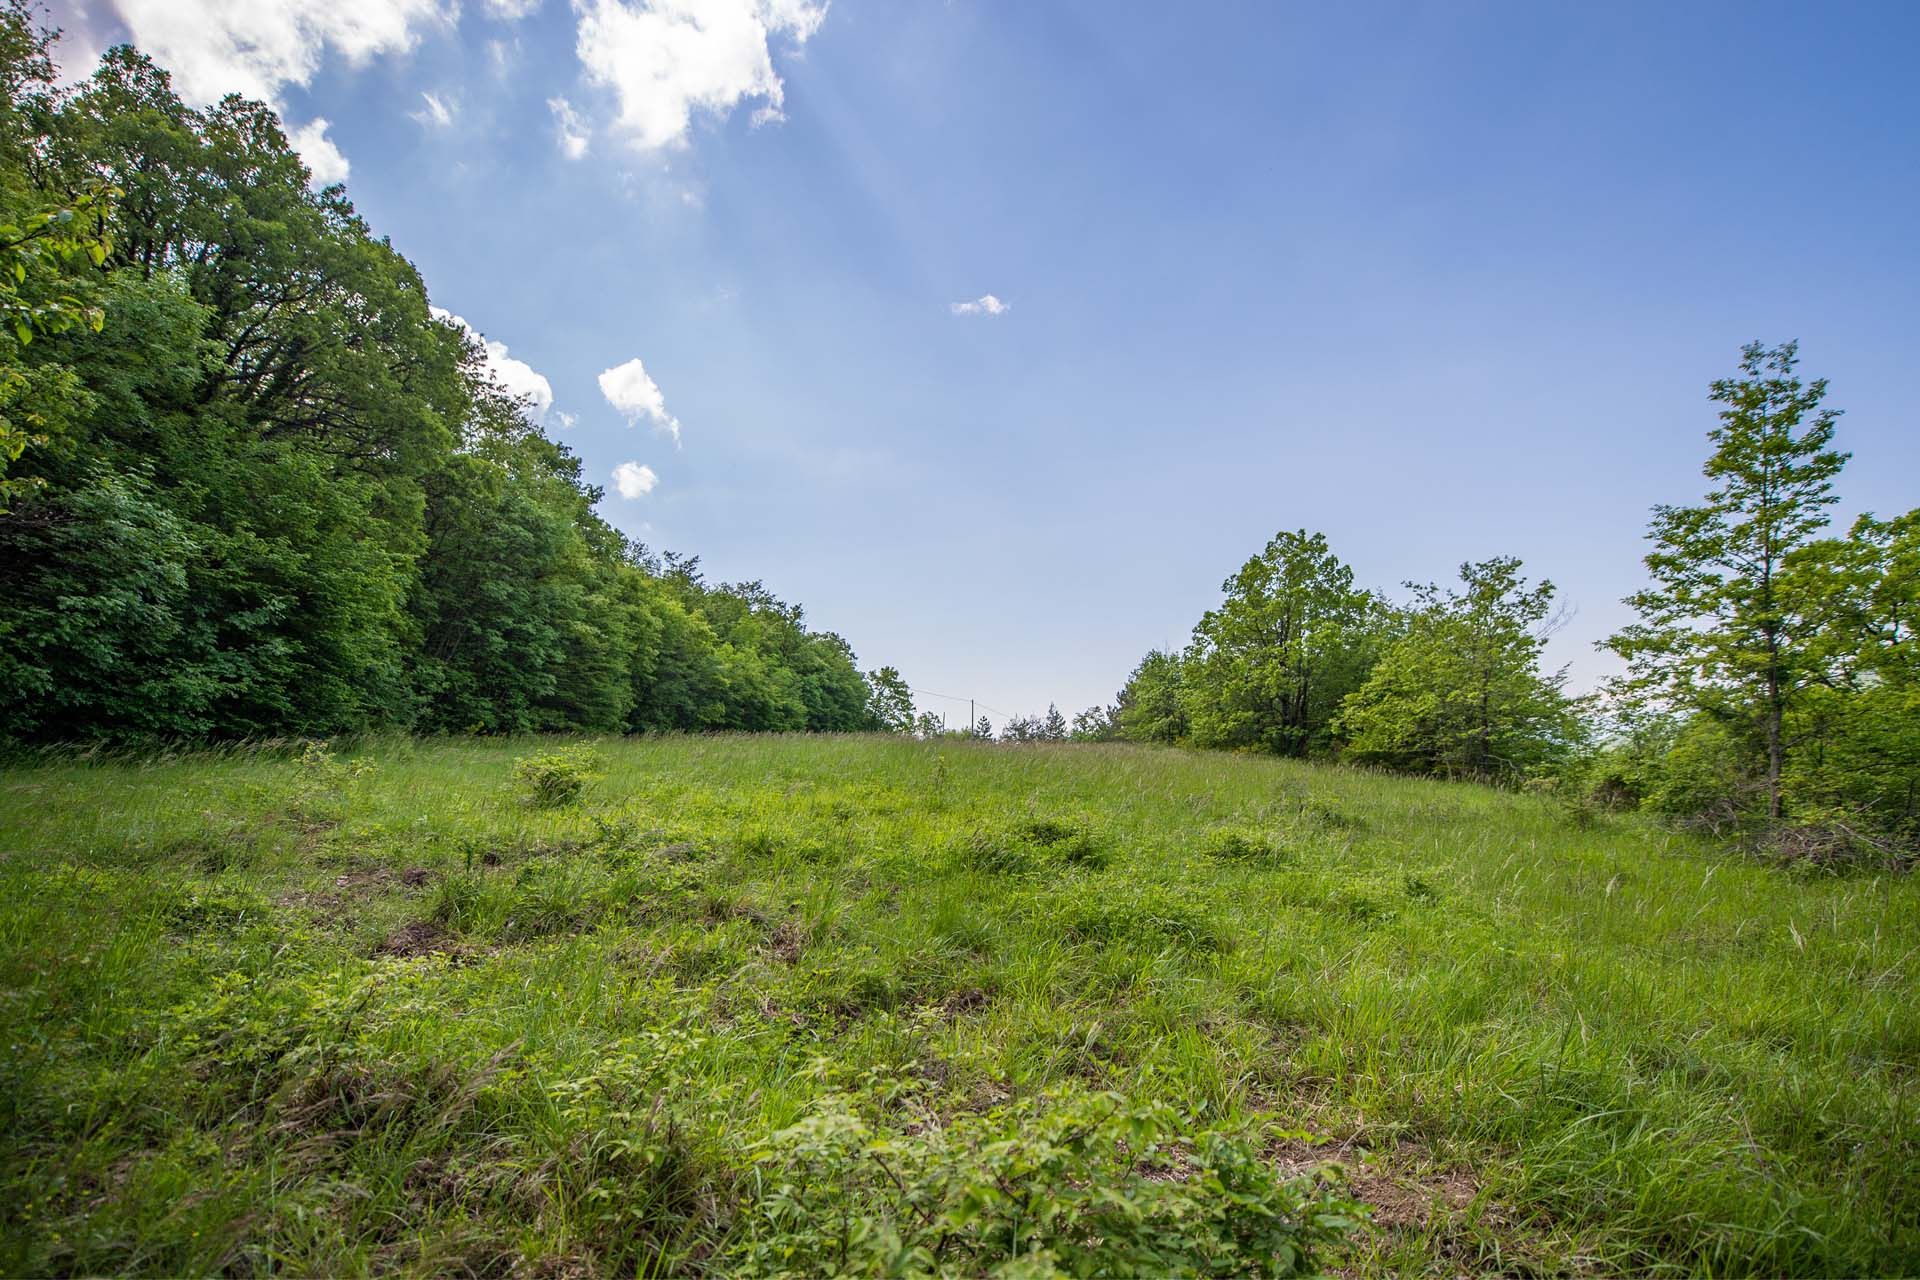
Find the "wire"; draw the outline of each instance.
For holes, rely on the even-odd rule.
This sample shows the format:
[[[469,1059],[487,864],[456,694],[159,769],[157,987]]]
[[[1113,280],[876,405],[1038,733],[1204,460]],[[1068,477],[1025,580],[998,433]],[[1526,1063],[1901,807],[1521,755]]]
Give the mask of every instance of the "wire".
[[[957,702],[965,701],[978,708],[1007,719],[1012,714],[977,699],[960,697],[917,688],[909,686],[910,691],[916,694],[945,699]]]

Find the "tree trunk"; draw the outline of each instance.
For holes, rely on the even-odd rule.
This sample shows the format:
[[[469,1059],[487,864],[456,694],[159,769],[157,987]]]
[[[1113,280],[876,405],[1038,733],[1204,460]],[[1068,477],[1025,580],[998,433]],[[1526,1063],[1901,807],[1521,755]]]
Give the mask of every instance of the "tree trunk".
[[[1783,718],[1779,674],[1777,664],[1768,671],[1768,703],[1766,729],[1768,757],[1768,815],[1771,822],[1779,822],[1782,816],[1781,780],[1783,764]]]

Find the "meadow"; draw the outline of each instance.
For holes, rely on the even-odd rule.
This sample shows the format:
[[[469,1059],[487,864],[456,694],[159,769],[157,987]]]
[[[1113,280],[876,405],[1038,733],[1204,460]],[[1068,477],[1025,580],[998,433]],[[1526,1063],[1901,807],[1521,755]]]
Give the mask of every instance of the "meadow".
[[[0,1273],[529,1275],[1231,1273],[1319,1268],[1346,1274],[1910,1274],[1920,1269],[1920,1170],[1914,1072],[1920,1057],[1920,893],[1909,876],[1796,872],[1634,817],[1563,808],[1547,797],[1273,759],[1118,745],[1003,746],[882,736],[668,736],[598,741],[584,790],[537,804],[519,759],[582,750],[576,739],[407,740],[124,758],[23,756],[0,779]]]

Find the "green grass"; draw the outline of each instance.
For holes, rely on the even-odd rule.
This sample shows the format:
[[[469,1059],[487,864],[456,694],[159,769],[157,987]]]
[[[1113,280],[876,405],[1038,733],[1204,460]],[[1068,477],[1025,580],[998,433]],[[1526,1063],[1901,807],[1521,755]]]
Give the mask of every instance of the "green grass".
[[[1803,877],[1618,816],[1580,823],[1539,798],[1278,761],[1118,747],[997,747],[866,738],[720,737],[599,743],[603,772],[574,804],[530,806],[512,766],[562,745],[546,741],[379,743],[330,763],[267,750],[140,761],[28,760],[0,774],[0,1273],[252,1272],[577,1275],[727,1271],[754,1230],[769,1238],[794,1125],[847,1108],[921,1158],[979,1118],[1118,1093],[1129,1107],[1165,1104],[1180,1134],[1237,1134],[1284,1175],[1332,1163],[1374,1214],[1320,1263],[1349,1272],[1892,1274],[1920,1271],[1920,1171],[1913,1072],[1920,1057],[1920,895],[1911,879]],[[1179,1171],[1135,1178],[1151,1192]]]

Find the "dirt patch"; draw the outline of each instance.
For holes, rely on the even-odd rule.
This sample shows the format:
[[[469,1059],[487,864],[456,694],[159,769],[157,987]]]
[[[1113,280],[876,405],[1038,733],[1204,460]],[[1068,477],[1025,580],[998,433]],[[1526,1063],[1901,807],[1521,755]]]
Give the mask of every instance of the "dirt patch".
[[[338,892],[298,890],[280,895],[274,899],[275,905],[285,908],[296,908],[308,910],[331,918],[337,923],[341,921],[341,909],[347,905],[348,897]]]
[[[402,958],[441,953],[455,954],[465,952],[463,944],[438,923],[428,920],[414,920],[402,925],[389,934],[376,950],[377,955]]]
[[[600,1274],[591,1255],[579,1252],[545,1255],[530,1262],[523,1261],[515,1266],[511,1274],[517,1280],[590,1280]]]
[[[433,873],[428,868],[415,866],[407,869],[401,873],[401,883],[408,887],[420,887],[430,883],[433,878]]]
[[[1438,1216],[1448,1216],[1465,1211],[1480,1195],[1478,1180],[1466,1169],[1432,1166],[1424,1150],[1410,1143],[1378,1156],[1366,1153],[1347,1143],[1314,1144],[1296,1139],[1275,1141],[1267,1150],[1268,1159],[1286,1176],[1295,1177],[1332,1164],[1340,1170],[1353,1197],[1373,1207],[1373,1222],[1388,1229],[1423,1230]]]
[[[806,943],[806,931],[798,921],[788,919],[775,927],[767,937],[766,950],[772,957],[787,965],[797,964],[804,952]]]

